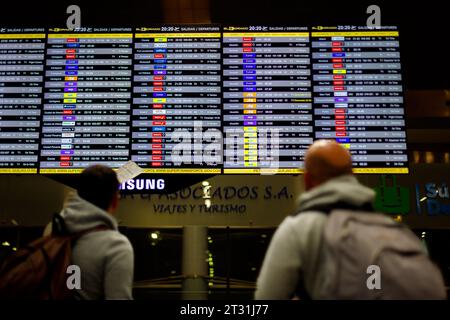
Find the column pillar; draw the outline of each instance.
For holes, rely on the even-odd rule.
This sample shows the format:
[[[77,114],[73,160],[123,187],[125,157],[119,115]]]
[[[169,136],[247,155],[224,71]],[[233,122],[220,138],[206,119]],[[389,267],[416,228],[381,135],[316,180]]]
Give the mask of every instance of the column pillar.
[[[182,300],[206,300],[208,296],[208,282],[207,280],[208,272],[206,260],[207,260],[207,226],[185,226],[183,229],[182,272],[184,277],[182,287]]]

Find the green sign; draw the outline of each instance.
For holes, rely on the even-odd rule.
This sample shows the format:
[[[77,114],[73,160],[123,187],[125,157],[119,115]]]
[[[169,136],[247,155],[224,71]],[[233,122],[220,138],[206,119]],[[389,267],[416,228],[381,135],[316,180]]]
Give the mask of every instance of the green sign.
[[[393,214],[405,214],[409,212],[410,208],[410,193],[408,187],[399,186],[397,185],[396,176],[392,175],[380,175],[380,184],[374,188],[376,192],[375,207],[377,211]]]

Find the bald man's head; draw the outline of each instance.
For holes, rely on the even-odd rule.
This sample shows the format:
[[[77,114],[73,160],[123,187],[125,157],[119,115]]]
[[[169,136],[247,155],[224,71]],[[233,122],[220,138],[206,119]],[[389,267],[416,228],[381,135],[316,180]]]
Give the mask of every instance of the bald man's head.
[[[346,149],[336,142],[332,140],[316,140],[309,148],[305,157],[305,185],[307,190],[308,190],[327,181],[328,180],[338,176],[352,173],[352,163],[351,156],[347,149]]]

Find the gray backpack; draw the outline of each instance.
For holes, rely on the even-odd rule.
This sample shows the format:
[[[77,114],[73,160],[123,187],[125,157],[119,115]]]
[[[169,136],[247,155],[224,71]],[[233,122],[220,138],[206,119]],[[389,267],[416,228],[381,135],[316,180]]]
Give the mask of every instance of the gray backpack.
[[[430,260],[424,246],[414,233],[406,227],[383,214],[342,210],[334,210],[330,214],[324,229],[325,278],[323,284],[322,296],[326,299],[446,299],[446,290],[441,272]]]

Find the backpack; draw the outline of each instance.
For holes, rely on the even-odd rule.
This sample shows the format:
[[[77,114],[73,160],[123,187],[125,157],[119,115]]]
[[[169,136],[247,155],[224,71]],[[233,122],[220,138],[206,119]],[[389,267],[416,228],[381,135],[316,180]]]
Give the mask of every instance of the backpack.
[[[430,260],[423,244],[414,233],[402,224],[383,214],[346,210],[332,210],[325,225],[324,234],[325,274],[321,294],[326,299],[446,299],[446,290],[442,275],[437,266]],[[377,272],[379,277],[377,282]]]
[[[71,262],[71,257],[72,247],[75,241],[82,236],[88,233],[108,229],[106,226],[98,226],[94,228],[80,232],[71,234],[67,233],[63,220],[60,216],[56,215],[53,219],[52,234],[38,239],[23,247],[5,261],[0,269],[0,299],[12,299],[47,300],[49,299],[60,300],[70,299],[74,297],[74,290],[70,290],[66,283],[68,274],[67,269]]]

